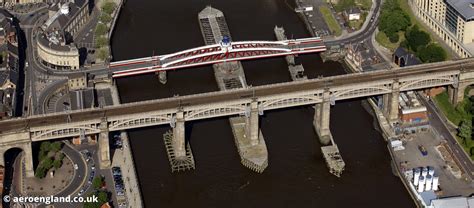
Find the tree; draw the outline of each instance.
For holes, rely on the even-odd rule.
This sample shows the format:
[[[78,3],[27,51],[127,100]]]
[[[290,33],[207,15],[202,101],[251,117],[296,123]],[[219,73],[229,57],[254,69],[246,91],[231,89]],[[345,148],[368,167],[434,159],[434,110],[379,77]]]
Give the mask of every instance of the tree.
[[[424,47],[420,47],[417,52],[417,56],[421,59],[422,62],[426,63],[430,63],[435,62],[444,61],[447,57],[446,51],[440,46],[434,43],[432,43]]]
[[[51,146],[51,142],[47,141],[43,141],[40,145],[40,151],[48,152],[50,150]]]
[[[98,202],[88,202],[84,203],[84,208],[100,208],[100,206],[109,201],[108,193],[104,191],[99,191],[92,193],[88,195],[90,197],[94,195],[97,196],[98,200]]]
[[[106,1],[103,5],[102,7],[102,11],[106,13],[107,14],[111,15],[115,9],[116,5],[114,2],[110,1]]]
[[[104,183],[103,178],[102,176],[97,176],[99,177],[95,177],[92,183],[95,190],[96,189],[100,189],[102,187],[103,183]]]
[[[380,17],[379,29],[386,34],[389,38],[391,42],[398,42],[398,38],[399,38],[397,33],[400,31],[405,31],[411,23],[410,21],[410,17],[402,10],[398,8],[398,9],[393,10],[383,11]]]
[[[459,131],[458,136],[459,136],[463,139],[464,143],[466,146],[470,145],[472,138],[472,121],[468,119],[464,119],[466,120],[463,120],[460,127],[459,126]]]
[[[388,37],[391,43],[397,43],[399,40],[399,34],[397,33],[390,33],[386,34]]]
[[[335,5],[335,9],[337,12],[341,12],[345,10],[351,8],[349,7],[353,7],[357,4],[355,4],[355,0],[339,0],[337,4]]]
[[[420,28],[416,25],[415,24],[412,28],[405,33],[405,36],[409,46],[409,48],[415,52],[422,46],[424,46],[428,45],[431,41],[430,35],[427,33],[418,29]]]
[[[112,17],[108,14],[104,12],[105,13],[102,13],[99,20],[103,23],[106,24],[110,23],[112,21]]]
[[[61,160],[57,158],[57,159],[54,160],[53,165],[56,170],[60,168],[62,165],[62,160]]]
[[[100,24],[97,24],[95,32],[96,37],[97,36],[101,36],[106,34],[107,32],[107,26],[104,24],[102,23],[98,23]]]
[[[108,58],[109,54],[109,53],[107,48],[103,47],[104,48],[100,48],[98,51],[98,58],[102,60],[106,60]]]
[[[96,47],[99,48],[103,47],[108,45],[108,39],[106,37],[102,36],[97,38],[96,39]]]
[[[53,142],[50,146],[50,151],[54,152],[55,153],[59,151],[59,149],[60,151],[62,147],[62,143],[57,141],[55,142]]]

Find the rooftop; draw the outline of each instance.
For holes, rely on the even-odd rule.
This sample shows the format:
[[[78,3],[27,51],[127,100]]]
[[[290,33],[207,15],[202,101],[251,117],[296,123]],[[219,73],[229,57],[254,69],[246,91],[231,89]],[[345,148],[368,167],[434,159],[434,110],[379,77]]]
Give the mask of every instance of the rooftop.
[[[224,16],[223,12],[217,9],[210,7],[212,6],[208,6],[200,12],[198,16],[200,18],[198,19],[209,18],[222,17]]]
[[[446,3],[453,7],[461,16],[468,21],[473,20],[474,20],[474,0],[446,0]]]

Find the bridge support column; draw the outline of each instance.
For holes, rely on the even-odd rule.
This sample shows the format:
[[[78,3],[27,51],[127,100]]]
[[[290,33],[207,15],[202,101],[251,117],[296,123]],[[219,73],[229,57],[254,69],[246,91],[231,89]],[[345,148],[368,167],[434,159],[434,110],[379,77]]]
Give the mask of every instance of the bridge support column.
[[[399,97],[400,94],[399,89],[399,85],[398,81],[395,81],[392,85],[392,93],[387,94],[383,95],[384,108],[384,112],[386,117],[388,121],[392,124],[396,123],[398,121]]]
[[[105,119],[103,122],[102,120],[100,127],[101,131],[99,135],[99,165],[100,169],[105,169],[110,168],[111,164],[110,153],[110,149],[109,134],[107,122]]]
[[[326,145],[330,143],[331,141],[331,134],[329,126],[330,124],[330,93],[327,89],[323,94],[323,102],[315,105],[315,113],[314,118],[313,125],[320,140],[321,144]]]
[[[254,101],[250,104],[250,114],[247,116],[246,121],[246,137],[250,139],[251,145],[258,145],[259,143],[259,127],[258,102]]]
[[[34,177],[33,157],[32,146],[31,148],[31,143],[28,143],[24,145],[23,144],[22,148],[24,152],[24,157],[25,167],[26,177]]]
[[[185,139],[184,112],[180,111],[176,113],[176,121],[175,126],[173,129],[173,137],[172,144],[176,160],[177,159],[182,159],[186,158]]]
[[[167,72],[165,71],[159,71],[158,74],[159,80],[161,84],[166,84],[167,82]]]
[[[453,85],[448,86],[448,95],[452,104],[455,106],[461,102],[464,98],[464,94],[466,87],[467,89],[468,84],[464,83],[456,83],[453,87]]]

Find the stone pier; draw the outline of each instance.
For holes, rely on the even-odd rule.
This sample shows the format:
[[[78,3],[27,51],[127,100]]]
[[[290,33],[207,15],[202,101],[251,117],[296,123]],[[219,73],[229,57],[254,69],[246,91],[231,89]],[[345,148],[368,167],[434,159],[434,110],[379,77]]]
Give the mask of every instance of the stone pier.
[[[182,159],[186,156],[185,145],[185,132],[184,119],[184,115],[182,111],[181,111],[176,114],[176,120],[175,125],[173,129],[173,138],[172,143],[176,159]]]
[[[293,81],[302,80],[307,80],[307,76],[305,75],[304,74],[304,68],[302,64],[296,64],[294,55],[288,55],[284,57],[288,65],[288,69],[290,73],[291,78]],[[286,37],[284,28],[282,27],[275,26],[274,31],[276,37],[278,41],[288,40],[287,39],[287,37]]]
[[[179,171],[183,171],[188,170],[195,169],[195,164],[194,159],[191,148],[189,143],[186,145],[185,134],[185,124],[184,113],[180,110],[176,115],[174,122],[170,125],[174,128],[172,129],[174,130],[166,132],[163,136],[163,138],[168,156],[172,172]]]
[[[107,126],[107,121],[102,121],[101,126],[101,132],[100,132],[98,140],[99,144],[99,168],[101,169],[105,169],[110,168],[111,163],[110,152],[109,132]]]
[[[167,72],[165,71],[159,71],[158,73],[158,77],[161,84],[166,84],[167,82]]]
[[[234,140],[238,149],[242,164],[246,167],[261,174],[268,165],[268,154],[263,136],[259,128],[258,113],[258,103],[253,101],[249,108],[248,114],[244,117],[234,117],[229,119],[230,124],[234,135]],[[224,14],[220,11],[212,7],[208,6],[199,13],[198,18],[205,44],[210,45],[220,43],[221,45],[224,37],[231,39],[230,31],[225,20]],[[222,91],[247,87],[246,77],[242,65],[240,61],[228,62],[213,64],[215,78],[219,88]]]
[[[399,85],[398,81],[396,81],[392,83],[392,89],[393,89],[392,93],[386,94],[383,95],[383,103],[385,116],[389,119],[388,120],[392,125],[398,121],[399,97],[400,93],[399,89]]]
[[[317,134],[320,140],[321,144],[326,145],[330,144],[331,140],[331,134],[329,126],[330,116],[330,93],[327,89],[323,94],[323,102],[315,105],[315,112],[313,124]]]

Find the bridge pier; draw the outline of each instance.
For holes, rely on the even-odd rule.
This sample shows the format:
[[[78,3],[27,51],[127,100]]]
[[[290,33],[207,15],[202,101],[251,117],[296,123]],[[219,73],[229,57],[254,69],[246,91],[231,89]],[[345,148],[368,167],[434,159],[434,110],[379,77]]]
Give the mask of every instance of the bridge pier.
[[[176,120],[175,125],[173,129],[173,132],[172,147],[174,151],[175,158],[179,160],[179,159],[183,159],[186,157],[185,140],[185,128],[184,123],[185,125],[184,118],[184,112],[180,111],[176,113]]]
[[[469,85],[468,83],[461,82],[450,85],[449,85],[447,90],[449,98],[452,104],[455,106],[461,102],[464,98],[464,93],[466,89]]]
[[[102,120],[100,127],[101,131],[99,134],[99,165],[100,169],[105,169],[110,168],[111,164],[110,154],[110,150],[109,133],[106,120],[104,120],[103,122]]]
[[[258,145],[259,143],[259,121],[258,102],[253,101],[250,105],[250,112],[248,116],[246,118],[246,132],[245,136],[250,140],[251,145]]]
[[[31,142],[23,145],[22,144],[22,148],[24,152],[24,157],[25,167],[26,177],[34,177],[33,157],[32,147],[31,146]]]
[[[166,84],[167,82],[167,72],[165,71],[159,71],[158,73],[158,77],[161,84]]]
[[[321,144],[326,145],[328,145],[331,141],[331,134],[329,126],[330,120],[330,94],[329,90],[325,90],[323,94],[323,102],[315,105],[315,113],[314,118],[313,125],[320,140]]]
[[[392,124],[396,123],[398,120],[399,99],[400,92],[399,89],[399,85],[398,81],[396,81],[392,83],[392,93],[386,94],[383,95],[383,106],[384,106],[383,110],[388,121]]]

